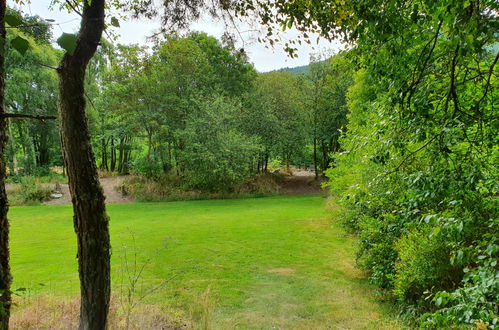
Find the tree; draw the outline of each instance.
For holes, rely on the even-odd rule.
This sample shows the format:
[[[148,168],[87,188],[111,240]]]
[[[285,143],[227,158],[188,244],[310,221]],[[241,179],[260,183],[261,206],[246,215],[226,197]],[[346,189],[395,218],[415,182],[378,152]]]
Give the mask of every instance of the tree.
[[[295,76],[288,72],[273,72],[260,75],[257,84],[261,94],[268,102],[266,105],[270,107],[271,112],[277,121],[277,133],[270,150],[276,155],[281,156],[286,165],[288,171],[291,159],[294,153],[304,147],[306,139],[306,114],[304,104],[304,98],[299,86],[300,82]]]
[[[85,112],[85,73],[88,63],[95,53],[100,42],[104,28],[105,4],[104,0],[83,1],[82,19],[81,25],[74,49],[65,53],[58,69],[60,98],[59,103],[59,116],[61,128],[61,137],[62,145],[74,210],[74,224],[78,245],[78,261],[81,293],[80,324],[81,329],[106,329],[110,295],[110,241],[108,224],[109,220],[106,211],[104,194],[100,185]]]
[[[0,44],[0,329],[8,329],[11,303],[11,293],[10,291],[11,277],[9,261],[9,225],[7,216],[8,208],[8,204],[5,186],[6,167],[4,153],[7,142],[7,119],[3,116],[5,112],[5,57],[6,31],[5,26],[6,4],[6,0],[0,0],[0,40],[2,41]]]
[[[35,116],[55,116],[57,111],[57,78],[56,71],[50,67],[55,66],[59,59],[59,55],[46,40],[38,40],[19,31],[11,30],[9,34],[11,40],[20,36],[30,42],[30,50],[23,55],[14,49],[6,51],[7,57],[6,72],[9,82],[5,90],[6,97],[5,104],[10,114],[23,114]],[[22,167],[25,174],[31,174],[36,167],[47,167],[53,161],[60,162],[60,156],[59,142],[56,123],[51,120],[43,120],[19,119],[11,118],[9,128],[9,140],[7,152],[7,156],[11,173],[16,173],[18,166]],[[22,159],[18,160],[17,155],[20,146],[23,153]]]
[[[340,53],[325,61],[317,61],[310,64],[310,69],[308,77],[310,84],[310,96],[308,101],[310,112],[309,117],[312,131],[314,163],[316,178],[328,168],[332,162],[331,155],[339,150],[339,145],[338,141],[341,133],[345,128],[346,124],[347,106],[346,97],[348,88],[352,83],[353,67],[348,63],[347,53]]]
[[[238,130],[239,122],[240,105],[218,97],[213,100],[201,102],[198,111],[191,114],[184,129],[178,132],[179,137],[185,142],[185,148],[179,152],[179,160],[185,170],[184,177],[187,183],[195,188],[213,192],[229,192],[241,184],[251,175],[254,162],[261,148],[256,139],[246,135]]]

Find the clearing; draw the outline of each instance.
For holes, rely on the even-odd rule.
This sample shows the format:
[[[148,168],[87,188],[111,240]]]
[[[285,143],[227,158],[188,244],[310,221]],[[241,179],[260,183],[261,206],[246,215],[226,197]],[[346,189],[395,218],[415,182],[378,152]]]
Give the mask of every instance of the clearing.
[[[400,329],[402,325],[390,315],[388,306],[378,303],[380,296],[367,282],[364,275],[354,265],[354,239],[345,233],[330,217],[330,213],[325,209],[326,199],[319,195],[289,196],[262,198],[156,203],[137,203],[108,205],[113,248],[113,271],[114,309],[119,310],[130,306],[116,297],[130,288],[129,281],[133,274],[135,260],[139,269],[144,266],[134,292],[137,297],[144,296],[137,308],[144,315],[153,310],[168,317],[168,323],[157,316],[154,327],[159,328],[173,325],[179,328],[250,329]],[[35,302],[42,298],[68,302],[60,309],[69,308],[77,315],[78,278],[75,255],[76,241],[72,226],[72,208],[68,206],[42,206],[12,207],[10,213],[12,237],[11,246],[14,288],[24,288],[13,316],[13,328],[47,325],[65,327],[75,320],[63,321],[56,311],[41,313],[44,304]]]

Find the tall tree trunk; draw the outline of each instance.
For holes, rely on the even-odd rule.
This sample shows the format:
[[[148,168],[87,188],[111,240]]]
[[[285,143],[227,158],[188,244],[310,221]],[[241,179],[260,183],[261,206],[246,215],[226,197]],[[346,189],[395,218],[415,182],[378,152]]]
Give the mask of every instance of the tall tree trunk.
[[[314,169],[315,175],[315,179],[317,180],[319,175],[318,170],[317,152],[317,139],[315,136],[314,138],[313,153]]]
[[[59,111],[61,130],[61,137],[74,213],[74,225],[77,236],[78,250],[78,260],[81,296],[80,319],[80,329],[106,329],[110,295],[110,240],[108,226],[108,219],[105,208],[105,198],[99,180],[94,155],[92,149],[85,109],[84,84],[86,70],[88,63],[93,56],[100,42],[104,26],[104,0],[83,1],[82,20],[76,48],[73,54],[65,54],[58,69],[60,94]]]
[[[119,142],[119,146],[118,171],[119,174],[122,174],[123,170],[124,148],[124,139],[126,139],[122,137]]]
[[[116,150],[114,142],[114,137],[111,137],[111,162],[110,171],[113,172],[115,171],[116,167]]]
[[[48,166],[49,164],[49,159],[48,136],[46,133],[49,129],[48,124],[44,123],[39,124],[42,126],[45,133],[40,134],[38,144],[38,151],[37,149],[38,157],[38,165],[41,166]]]
[[[10,291],[11,277],[9,262],[9,223],[7,218],[8,204],[5,186],[5,180],[6,170],[4,153],[7,142],[7,121],[2,115],[0,118],[0,330],[8,329],[11,303],[11,293]],[[5,72],[4,68],[5,64],[4,50],[5,42],[2,42],[0,46],[0,116],[5,113],[4,103],[5,91]],[[0,0],[0,38],[5,41],[6,39],[6,33],[4,20],[6,11],[6,0]]]
[[[7,128],[8,133],[10,149],[9,153],[10,153],[11,160],[10,165],[10,173],[13,174],[17,174],[17,159],[16,154],[17,150],[15,141],[14,141],[12,129],[12,121],[7,119],[7,123],[8,129]]]
[[[107,171],[110,169],[108,169],[107,150],[107,143],[105,138],[101,138],[101,164],[100,168]]]
[[[321,143],[321,149],[323,154],[322,167],[321,171],[321,175],[324,175],[325,172],[329,166],[329,160],[328,149],[327,142],[326,144],[323,140]]]

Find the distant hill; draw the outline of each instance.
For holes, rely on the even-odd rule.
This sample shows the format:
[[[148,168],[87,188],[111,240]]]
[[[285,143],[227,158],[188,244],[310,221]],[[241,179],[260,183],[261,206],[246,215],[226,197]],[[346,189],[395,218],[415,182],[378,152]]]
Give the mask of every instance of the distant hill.
[[[276,71],[280,72],[289,72],[295,75],[303,75],[308,73],[309,71],[309,65],[303,65],[305,66],[301,66],[290,68],[283,68]]]

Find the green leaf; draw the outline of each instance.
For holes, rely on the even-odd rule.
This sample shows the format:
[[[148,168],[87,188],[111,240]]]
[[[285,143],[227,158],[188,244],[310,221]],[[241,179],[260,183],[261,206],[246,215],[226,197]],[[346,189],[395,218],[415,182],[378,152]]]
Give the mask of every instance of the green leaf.
[[[111,20],[111,25],[115,27],[120,27],[120,24],[118,19],[114,17],[112,17]]]
[[[17,36],[17,37],[11,40],[11,47],[17,50],[20,54],[24,55],[29,48],[29,41],[19,36]]]
[[[16,27],[22,25],[23,23],[23,21],[16,16],[11,14],[6,14],[5,17],[5,22],[12,27]]]
[[[58,45],[62,48],[67,51],[68,54],[73,55],[76,48],[77,43],[77,39],[75,34],[73,34],[63,33],[57,40]]]

